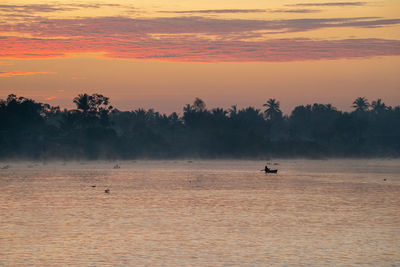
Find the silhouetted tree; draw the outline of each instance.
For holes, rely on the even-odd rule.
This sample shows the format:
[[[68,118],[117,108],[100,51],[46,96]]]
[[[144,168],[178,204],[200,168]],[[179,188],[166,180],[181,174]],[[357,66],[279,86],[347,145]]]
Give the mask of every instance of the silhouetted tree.
[[[228,110],[230,118],[235,118],[237,115],[237,107],[236,105],[232,105],[230,109]]]
[[[197,112],[201,112],[205,111],[206,105],[204,101],[197,97],[196,98],[194,102],[192,108]]]
[[[80,94],[76,97],[73,99],[73,103],[76,104],[78,110],[82,110],[85,114],[86,113],[88,112],[90,108],[89,103],[89,97],[85,92],[84,94]]]
[[[352,107],[355,108],[355,111],[363,112],[367,111],[370,105],[369,106],[368,100],[364,97],[358,97],[353,103]]]
[[[100,94],[96,94],[88,95],[85,92],[84,94],[80,94],[72,100],[76,105],[78,110],[82,110],[84,114],[85,113],[90,113],[94,115],[99,115],[99,116],[103,115],[108,114],[112,111],[113,107],[109,104],[109,98],[104,96]]]
[[[248,107],[238,110],[236,105],[227,110],[220,108],[206,109],[206,104],[199,98],[184,107],[182,117],[175,113],[168,115],[151,110],[139,109],[131,111],[120,111],[113,108],[110,104],[109,98],[99,94],[88,95],[84,93],[72,99],[78,108],[74,110],[64,110],[11,94],[4,100],[0,99],[0,157],[55,158],[135,158],[140,157],[157,158],[197,156],[202,157],[261,157],[273,155],[292,156],[400,156],[400,106],[394,107],[387,106],[379,99],[373,102],[371,111],[367,110],[368,103],[365,98],[357,98],[353,103],[355,110],[351,113],[339,111],[330,104],[315,104],[295,107],[290,116],[283,116],[277,100],[269,99],[264,105],[265,109],[264,113],[253,107]]]
[[[263,112],[265,113],[267,118],[272,119],[270,120],[278,119],[282,118],[282,112],[280,109],[280,102],[275,99],[270,99],[262,106],[266,107],[265,111]]]
[[[384,104],[380,98],[375,101],[373,101],[371,105],[372,107],[373,112],[377,113],[381,113],[387,110],[388,107]]]

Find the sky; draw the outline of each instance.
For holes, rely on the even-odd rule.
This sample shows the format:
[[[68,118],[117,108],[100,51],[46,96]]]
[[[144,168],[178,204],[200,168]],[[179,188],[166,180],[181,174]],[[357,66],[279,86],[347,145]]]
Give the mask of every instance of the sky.
[[[204,0],[200,1],[188,0],[163,1],[151,0],[126,0],[100,1],[96,0],[62,1],[2,0],[0,4],[0,99],[12,93],[65,108],[73,108],[72,99],[80,93],[99,93],[109,97],[113,105],[121,110],[133,110],[139,108],[153,108],[161,112],[181,112],[184,105],[199,97],[205,101],[208,108],[221,107],[227,108],[235,104],[240,108],[250,106],[260,108],[270,97],[279,100],[283,111],[288,114],[297,105],[317,103],[331,104],[342,110],[350,111],[353,100],[361,96],[371,101],[381,97],[386,104],[394,106],[400,105],[400,0],[354,1],[280,0]]]

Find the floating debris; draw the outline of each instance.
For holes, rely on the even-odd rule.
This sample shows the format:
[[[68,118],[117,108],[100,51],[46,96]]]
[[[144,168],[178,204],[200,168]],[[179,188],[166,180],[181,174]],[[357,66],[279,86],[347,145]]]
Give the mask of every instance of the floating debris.
[[[90,186],[93,188],[94,188],[97,186],[95,185]]]
[[[114,165],[113,169],[120,169],[120,165],[116,164],[117,165]]]

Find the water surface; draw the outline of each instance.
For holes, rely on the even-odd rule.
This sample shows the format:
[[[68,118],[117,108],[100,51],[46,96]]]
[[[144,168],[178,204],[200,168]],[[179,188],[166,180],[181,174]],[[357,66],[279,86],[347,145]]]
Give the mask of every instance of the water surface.
[[[212,161],[175,161],[65,162],[46,163],[38,162],[1,162],[0,166],[11,165],[8,169],[0,169],[0,265],[145,266],[300,266],[349,266],[353,265],[400,266],[400,160],[274,160],[269,167],[280,169],[277,175],[260,172],[266,161]],[[122,168],[112,169],[117,162]],[[110,188],[110,194],[103,193],[106,188]]]

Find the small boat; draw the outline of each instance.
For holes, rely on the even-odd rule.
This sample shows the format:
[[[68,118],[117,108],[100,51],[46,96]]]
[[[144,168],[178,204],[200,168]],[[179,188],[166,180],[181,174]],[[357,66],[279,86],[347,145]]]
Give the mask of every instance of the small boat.
[[[264,169],[260,170],[263,171],[265,171],[265,173],[275,173],[275,174],[279,171],[276,169],[269,169],[267,165],[266,165]]]

